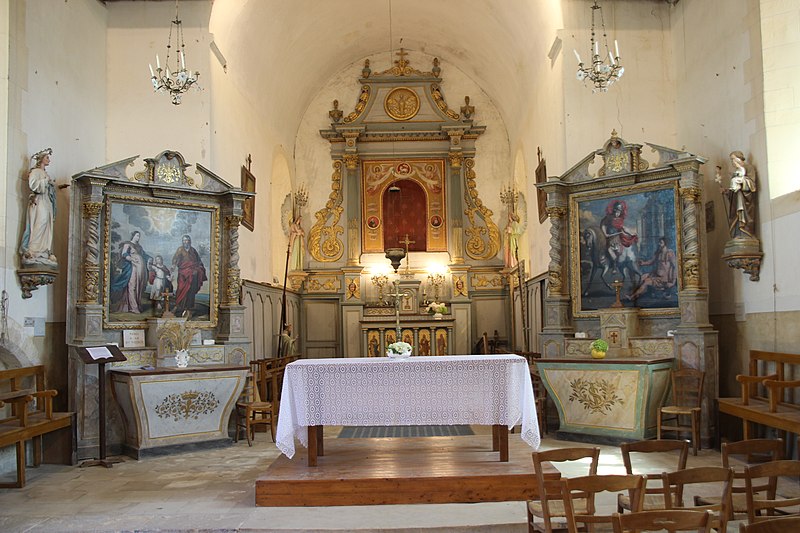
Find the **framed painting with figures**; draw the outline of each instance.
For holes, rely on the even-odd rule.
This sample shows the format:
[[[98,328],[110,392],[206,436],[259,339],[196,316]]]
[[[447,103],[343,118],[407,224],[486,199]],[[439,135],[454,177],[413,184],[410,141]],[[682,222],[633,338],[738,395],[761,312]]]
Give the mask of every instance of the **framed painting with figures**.
[[[217,321],[217,288],[219,251],[218,207],[166,199],[143,199],[133,200],[129,197],[106,195],[106,203],[104,260],[105,264],[104,319],[106,328],[145,328],[147,318],[163,316],[186,317],[200,327],[213,327]]]
[[[625,187],[571,196],[570,247],[572,302],[575,316],[593,316],[593,311],[610,307],[616,303],[618,290],[620,303],[626,307],[637,307],[643,310],[643,314],[677,313],[681,277],[679,217],[675,207],[679,205],[677,188],[675,184],[666,187],[661,183],[658,187],[650,185]]]

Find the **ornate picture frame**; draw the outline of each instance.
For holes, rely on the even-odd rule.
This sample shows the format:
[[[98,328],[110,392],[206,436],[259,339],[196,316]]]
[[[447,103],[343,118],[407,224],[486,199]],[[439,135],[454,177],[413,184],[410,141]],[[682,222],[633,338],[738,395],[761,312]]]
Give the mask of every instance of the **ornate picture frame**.
[[[147,328],[147,319],[160,316],[167,310],[177,316],[185,316],[198,327],[213,327],[217,325],[218,307],[218,275],[220,231],[218,206],[168,199],[138,198],[110,194],[106,196],[104,237],[104,327],[111,329]]]
[[[242,206],[243,210],[243,215],[241,224],[250,231],[254,231],[255,211],[255,196],[245,199]],[[241,189],[246,192],[256,193],[256,178],[246,167],[242,166],[241,169]]]
[[[678,211],[680,205],[677,182],[623,187],[572,195],[570,199],[570,242],[571,288],[574,315],[578,317],[597,316],[596,310],[610,307],[617,302],[616,291],[620,291],[620,302],[623,307],[638,307],[643,314],[678,314],[678,297],[682,278],[680,217]]]

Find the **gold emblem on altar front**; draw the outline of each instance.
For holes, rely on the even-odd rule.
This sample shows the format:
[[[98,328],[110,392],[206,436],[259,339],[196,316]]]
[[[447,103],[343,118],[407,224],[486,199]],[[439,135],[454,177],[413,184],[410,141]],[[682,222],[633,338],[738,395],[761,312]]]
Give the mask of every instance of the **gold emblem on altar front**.
[[[413,118],[418,112],[420,108],[420,100],[416,93],[411,89],[404,87],[398,87],[389,92],[384,102],[384,108],[387,114],[392,118],[399,121],[404,121]]]
[[[172,394],[167,396],[160,404],[155,407],[155,411],[160,418],[171,418],[176,422],[182,420],[197,419],[202,415],[211,413],[219,406],[220,402],[212,392],[187,391],[180,394]]]
[[[623,400],[617,394],[617,386],[605,379],[590,380],[582,378],[578,378],[570,382],[570,387],[572,391],[568,401],[578,401],[585,409],[594,413],[602,413],[606,411],[610,412],[616,403],[622,404]]]

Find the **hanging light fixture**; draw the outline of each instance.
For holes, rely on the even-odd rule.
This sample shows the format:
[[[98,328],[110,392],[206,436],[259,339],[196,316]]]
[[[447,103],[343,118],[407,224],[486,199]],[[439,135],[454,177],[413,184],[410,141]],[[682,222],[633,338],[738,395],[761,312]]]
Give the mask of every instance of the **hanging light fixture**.
[[[167,46],[165,65],[163,70],[157,53],[156,56],[156,69],[149,65],[152,83],[155,92],[166,92],[171,96],[173,105],[179,105],[181,101],[181,96],[193,86],[199,88],[196,84],[200,73],[191,71],[186,68],[186,62],[185,47],[182,26],[182,22],[179,17],[178,0],[176,0],[175,13],[175,19],[171,23]],[[174,56],[174,68],[170,70],[170,62],[173,34],[175,30],[175,44],[176,50]]]
[[[589,80],[594,84],[593,92],[607,92],[609,87],[615,83],[625,72],[620,62],[619,49],[616,39],[614,43],[614,49],[613,54],[609,47],[603,16],[602,9],[598,4],[598,0],[594,0],[592,11],[590,47],[591,64],[585,66],[578,52],[573,50],[578,61],[578,68],[576,76],[579,81]],[[596,37],[596,17],[599,17],[602,34],[602,44]]]

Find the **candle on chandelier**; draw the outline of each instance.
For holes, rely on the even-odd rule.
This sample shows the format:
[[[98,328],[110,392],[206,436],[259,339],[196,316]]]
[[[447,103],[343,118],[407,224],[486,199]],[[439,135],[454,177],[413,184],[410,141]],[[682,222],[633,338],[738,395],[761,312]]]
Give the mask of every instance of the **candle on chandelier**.
[[[582,62],[582,61],[579,54],[576,49],[573,49],[573,51],[576,57],[579,64],[583,63]]]
[[[153,78],[155,78],[155,75],[152,66],[152,64],[148,64],[152,79]]]
[[[617,40],[615,39],[614,44],[615,46],[615,50],[616,58],[619,58],[619,50]]]
[[[595,42],[594,45],[594,54],[595,56],[599,56],[599,49],[598,42]]]
[[[161,70],[160,60],[158,54],[156,54],[157,65],[157,69],[160,70]]]

